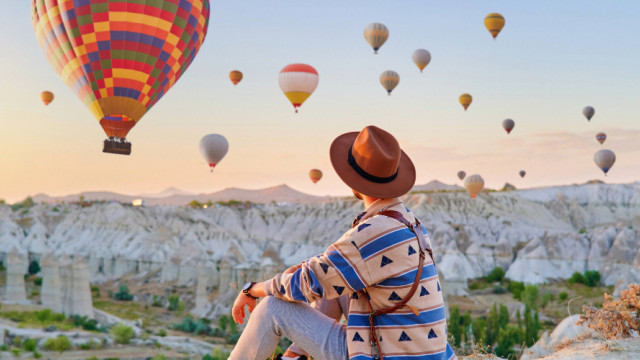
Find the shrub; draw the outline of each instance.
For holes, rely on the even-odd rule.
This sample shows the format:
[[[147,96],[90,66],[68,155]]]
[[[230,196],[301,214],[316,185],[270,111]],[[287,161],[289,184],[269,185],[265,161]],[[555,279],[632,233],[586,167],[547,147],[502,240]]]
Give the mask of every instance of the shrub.
[[[598,271],[592,270],[594,271],[585,271],[584,276],[584,284],[590,287],[594,287],[597,286],[600,280],[600,274]]]
[[[129,301],[133,300],[133,295],[131,295],[128,287],[126,284],[122,284],[121,286],[120,284],[119,291],[113,295],[116,300],[125,301]]]
[[[186,306],[185,302],[183,301],[179,301],[177,309],[178,312],[181,313],[183,312]]]
[[[8,346],[4,344],[0,345],[0,351],[8,351]]]
[[[168,296],[168,300],[169,304],[168,309],[170,311],[176,311],[178,308],[179,303],[180,299],[178,294],[173,294]]]
[[[34,351],[33,353],[33,357],[37,359],[42,358],[42,354],[37,351]]]
[[[51,320],[55,322],[60,322],[64,321],[66,317],[65,314],[61,313],[52,313],[51,316]]]
[[[43,309],[43,310],[36,312],[35,315],[36,319],[41,323],[45,323],[50,321],[52,313],[50,309]]]
[[[114,341],[119,344],[129,344],[130,340],[134,336],[134,332],[132,328],[124,324],[120,323],[110,329],[110,333],[114,336]]]
[[[636,284],[632,284],[626,289],[621,291],[619,299],[616,301],[613,297],[605,293],[603,305],[601,309],[597,309],[592,307],[583,306],[583,314],[577,324],[581,325],[583,324],[598,331],[603,336],[610,339],[619,338],[627,338],[640,331],[640,290],[640,285]]]
[[[65,336],[64,335],[60,335],[56,338],[51,338],[47,339],[44,345],[44,347],[48,350],[53,351],[57,351],[62,352],[70,349],[71,347],[71,343],[69,339]]]
[[[165,329],[161,329],[160,331],[159,329],[158,336],[163,337],[164,337],[168,334],[167,333]]]
[[[97,286],[91,286],[91,290],[92,296],[93,297],[99,298],[100,296],[100,288]]]
[[[41,270],[41,268],[37,260],[32,260],[29,265],[28,270],[29,275],[34,275],[40,272]]]
[[[162,300],[158,295],[153,295],[152,306],[157,307],[163,307]]]
[[[507,293],[507,289],[501,286],[495,286],[493,289],[493,293],[496,294],[502,294]]]
[[[549,301],[553,300],[554,296],[552,293],[547,291],[548,292],[543,293],[541,299],[541,307],[544,309],[549,302]]]
[[[72,319],[74,326],[78,327],[82,327],[84,330],[93,331],[98,331],[98,322],[94,319],[90,319],[86,316],[73,315],[73,316],[69,317]]]
[[[152,358],[150,359],[152,360],[168,360],[170,359],[165,356],[166,355],[161,354],[157,354]]]
[[[25,350],[33,352],[36,348],[36,341],[33,339],[26,339],[23,343],[22,345]]]
[[[514,298],[515,299],[519,300],[521,299],[521,295],[525,288],[524,283],[515,281],[510,281],[508,287],[507,286],[508,291],[512,293]]]
[[[572,284],[577,283],[584,284],[584,277],[581,273],[577,272],[574,272],[570,278],[569,277],[568,282]]]
[[[12,353],[17,357],[21,355],[19,354],[23,351],[21,349],[17,348],[13,348],[12,350],[11,348],[11,353]]]
[[[538,286],[534,285],[527,285],[521,295],[521,299],[523,303],[527,306],[532,309],[537,309],[537,305],[536,305],[539,293]]]
[[[36,277],[33,279],[34,285],[38,286],[42,286],[42,284],[43,278],[41,277]]]
[[[568,299],[568,293],[564,291],[559,293],[559,301],[564,301]]]
[[[495,267],[487,277],[486,280],[489,282],[493,282],[500,281],[504,278],[505,274],[505,271],[500,267]]]

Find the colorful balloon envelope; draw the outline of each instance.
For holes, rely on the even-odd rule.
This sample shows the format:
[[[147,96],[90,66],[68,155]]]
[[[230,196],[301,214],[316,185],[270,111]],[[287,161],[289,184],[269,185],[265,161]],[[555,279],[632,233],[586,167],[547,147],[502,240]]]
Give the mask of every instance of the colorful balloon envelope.
[[[309,177],[314,184],[318,182],[318,181],[322,179],[323,175],[322,171],[318,169],[313,169],[309,171]]]
[[[464,182],[464,186],[470,196],[474,199],[476,198],[477,194],[481,192],[484,186],[484,179],[479,175],[475,174],[469,176],[465,178]]]
[[[52,92],[48,91],[43,91],[40,96],[41,100],[45,106],[51,103],[54,99],[54,95]]]
[[[526,171],[522,170],[518,172],[520,173],[519,174],[521,178],[524,178],[526,174]]]
[[[494,39],[495,39],[503,28],[505,24],[505,19],[501,14],[497,13],[491,13],[486,16],[484,20],[484,24],[486,28],[490,33]]]
[[[389,96],[393,90],[398,84],[400,80],[398,73],[394,71],[388,70],[384,72],[383,72],[380,77],[380,82],[385,89],[388,93]]]
[[[157,0],[151,1],[129,0],[93,1],[85,0],[32,0],[31,11],[33,25],[37,39],[50,63],[63,80],[89,109],[99,122],[110,139],[105,141],[105,152],[129,154],[131,143],[125,143],[124,139],[137,122],[162,98],[181,76],[192,62],[203,42],[207,31],[210,9],[209,0]]]
[[[459,100],[460,103],[463,107],[465,111],[466,111],[469,106],[472,102],[472,97],[470,94],[466,93],[460,95]]]
[[[583,114],[587,119],[589,122],[595,113],[595,109],[594,108],[590,106],[585,106],[587,107],[583,108]]]
[[[319,75],[315,68],[309,65],[297,63],[298,64],[291,64],[284,67],[279,74],[279,85],[282,91],[292,104],[297,114],[298,109],[315,90],[319,81]]]
[[[515,122],[511,119],[505,119],[502,123],[503,128],[506,130],[507,134],[510,134],[515,125]]]
[[[422,49],[416,49],[412,55],[412,59],[413,61],[420,70],[422,72],[425,67],[430,63],[431,59],[431,55],[428,50]]]
[[[229,73],[229,78],[233,85],[237,85],[243,78],[243,73],[237,70],[234,70]]]
[[[228,152],[229,146],[227,139],[223,136],[219,134],[208,134],[201,139],[199,143],[199,148],[202,155],[205,159],[209,165],[212,173],[214,168],[220,161],[221,161]]]
[[[388,28],[384,24],[380,23],[371,23],[365,27],[364,34],[365,39],[370,45],[373,49],[375,54],[377,54],[378,49],[385,43],[388,37],[389,33]]]
[[[457,175],[460,180],[464,180],[466,176],[466,172],[464,171],[459,171],[457,174]]]
[[[595,153],[594,157],[594,161],[599,168],[603,171],[606,177],[608,172],[611,168],[615,162],[616,158],[615,154],[612,150],[604,149]]]
[[[600,133],[596,134],[596,140],[601,144],[603,144],[605,141],[607,137],[608,136],[604,133],[602,132],[598,132]]]

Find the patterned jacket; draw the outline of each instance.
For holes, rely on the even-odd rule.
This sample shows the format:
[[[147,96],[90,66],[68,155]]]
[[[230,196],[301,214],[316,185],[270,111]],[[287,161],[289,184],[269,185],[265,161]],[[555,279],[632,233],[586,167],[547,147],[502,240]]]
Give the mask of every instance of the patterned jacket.
[[[351,292],[351,299],[347,321],[347,338],[349,358],[355,360],[374,360],[370,342],[369,305],[361,290],[366,288],[374,309],[390,307],[408,293],[415,279],[419,260],[417,238],[407,227],[394,219],[378,214],[381,210],[397,210],[411,223],[415,223],[415,219],[409,209],[405,207],[399,198],[377,200],[358,216],[359,225],[349,230],[322,254],[302,262],[295,272],[277,275],[264,285],[267,293],[283,300],[310,303],[323,297],[332,299]],[[408,304],[418,309],[419,315],[413,314],[409,308],[403,307],[393,313],[375,316],[376,332],[379,338],[384,360],[448,360],[456,357],[447,341],[445,307],[438,275],[433,262],[427,254],[424,264],[420,285]],[[422,230],[428,240],[427,230],[422,226]]]

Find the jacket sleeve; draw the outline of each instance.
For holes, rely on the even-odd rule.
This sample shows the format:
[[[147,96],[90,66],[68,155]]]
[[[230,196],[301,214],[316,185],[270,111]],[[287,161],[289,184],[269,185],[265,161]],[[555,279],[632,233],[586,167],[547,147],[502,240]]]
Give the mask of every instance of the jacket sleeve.
[[[334,299],[342,295],[361,290],[371,284],[363,259],[355,243],[351,238],[352,230],[348,232],[332,245],[322,254],[302,262],[293,273],[279,274],[265,283],[265,289],[267,293],[283,300],[310,303],[322,298]]]

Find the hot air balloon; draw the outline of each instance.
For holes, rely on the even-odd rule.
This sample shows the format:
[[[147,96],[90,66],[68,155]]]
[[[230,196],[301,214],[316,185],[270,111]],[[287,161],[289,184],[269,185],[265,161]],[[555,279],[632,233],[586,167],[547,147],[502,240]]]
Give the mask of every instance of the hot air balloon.
[[[200,139],[199,146],[200,152],[207,162],[212,172],[214,168],[224,157],[228,151],[229,145],[227,139],[223,136],[219,134],[209,134]]]
[[[397,72],[390,70],[386,70],[388,71],[383,72],[380,77],[380,82],[385,89],[388,93],[388,95],[391,95],[392,90],[397,86],[400,80],[399,76]]]
[[[422,49],[418,49],[413,52],[412,57],[413,62],[415,63],[420,70],[422,72],[425,67],[430,63],[431,59],[431,55],[428,50]]]
[[[503,128],[506,130],[507,134],[510,134],[515,125],[515,122],[511,119],[505,119],[502,123]]]
[[[284,67],[279,74],[279,85],[284,94],[285,94],[292,104],[297,114],[298,109],[314,91],[318,85],[319,77],[316,69],[309,65],[297,63],[299,64],[291,64]]]
[[[371,23],[365,27],[364,34],[365,39],[370,45],[373,49],[375,54],[377,54],[378,49],[385,43],[388,37],[389,33],[388,28],[384,24],[380,23]]]
[[[464,179],[466,176],[466,172],[464,171],[459,171],[457,174],[457,175],[460,180],[464,180]]]
[[[522,170],[520,170],[519,173],[520,177],[523,178],[525,177],[526,173],[526,171]]]
[[[323,174],[321,170],[317,169],[313,169],[309,171],[309,176],[311,180],[314,184],[318,182],[322,178]]]
[[[479,192],[483,189],[484,185],[484,181],[482,177],[479,175],[475,174],[469,176],[465,178],[464,182],[464,186],[467,191],[472,198],[475,199],[475,198]]]
[[[603,144],[605,141],[607,137],[606,133],[600,132],[596,134],[596,140],[601,144]]]
[[[460,95],[459,100],[460,103],[463,107],[465,111],[466,111],[469,106],[472,102],[472,97],[470,94],[466,93]]]
[[[594,108],[590,106],[586,106],[583,110],[583,114],[587,119],[589,122],[595,113],[595,109]]]
[[[54,94],[52,92],[48,91],[43,91],[40,96],[41,99],[45,106],[52,102],[54,98]]]
[[[603,149],[595,153],[594,157],[594,161],[599,168],[604,172],[605,176],[613,165],[615,163],[616,157],[613,151],[607,149]]]
[[[125,140],[128,133],[150,108],[160,100],[181,76],[192,62],[205,39],[210,11],[209,0],[157,0],[150,2],[136,0],[98,1],[32,0],[31,13],[34,30],[39,43],[49,61],[64,81],[98,119],[109,139],[104,142],[104,152],[130,155],[132,145]]]
[[[491,13],[486,16],[484,20],[484,24],[487,29],[491,34],[494,39],[495,39],[503,28],[505,24],[505,19],[501,14],[497,13]]]
[[[229,78],[233,84],[233,85],[237,85],[243,78],[243,73],[237,70],[234,70],[229,73]]]

